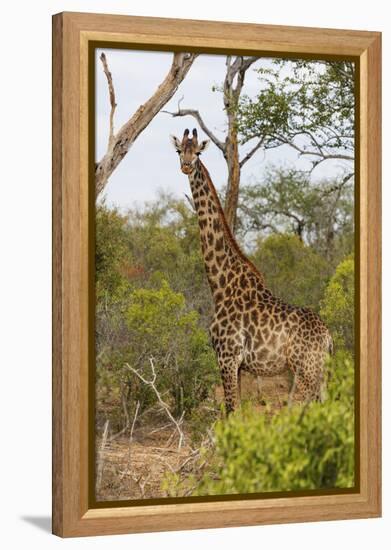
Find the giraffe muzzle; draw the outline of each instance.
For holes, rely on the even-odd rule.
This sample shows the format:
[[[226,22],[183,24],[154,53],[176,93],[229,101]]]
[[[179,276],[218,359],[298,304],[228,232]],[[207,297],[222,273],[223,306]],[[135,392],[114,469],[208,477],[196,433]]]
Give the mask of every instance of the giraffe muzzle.
[[[191,163],[187,164],[182,164],[181,169],[184,174],[188,175],[192,172],[194,167],[193,167]]]

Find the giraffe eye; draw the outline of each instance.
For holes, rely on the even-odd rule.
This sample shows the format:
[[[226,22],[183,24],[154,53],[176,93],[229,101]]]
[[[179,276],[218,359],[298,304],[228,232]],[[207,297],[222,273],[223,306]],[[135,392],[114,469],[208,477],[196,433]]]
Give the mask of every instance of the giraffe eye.
[[[179,150],[175,151],[179,154],[182,152]]]
[[[201,152],[197,152],[196,155],[199,157],[201,154]]]

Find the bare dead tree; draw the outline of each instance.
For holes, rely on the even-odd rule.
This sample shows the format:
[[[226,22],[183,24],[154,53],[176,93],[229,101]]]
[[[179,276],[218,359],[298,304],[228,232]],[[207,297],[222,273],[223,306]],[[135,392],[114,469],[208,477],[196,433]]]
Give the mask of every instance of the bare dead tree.
[[[175,428],[175,430],[178,434],[178,450],[181,448],[185,438],[184,433],[181,427],[183,423],[184,415],[184,410],[178,420],[174,418],[167,403],[163,400],[158,389],[157,390],[156,384],[157,374],[155,368],[153,357],[151,356],[149,360],[152,374],[152,378],[149,380],[144,377],[139,371],[127,363],[126,362],[125,367],[138,377],[143,383],[151,388],[155,394],[157,398],[159,404],[162,410],[164,411]],[[168,444],[171,440],[170,437]]]
[[[192,116],[197,122],[202,130],[222,153],[227,164],[228,173],[227,188],[225,199],[225,215],[230,226],[234,231],[236,224],[236,215],[238,203],[241,168],[258,150],[262,145],[261,138],[254,147],[240,160],[239,155],[238,130],[237,125],[236,114],[241,93],[244,84],[246,71],[259,58],[255,57],[247,57],[239,56],[233,57],[229,55],[226,59],[226,73],[223,85],[223,97],[224,107],[227,117],[227,133],[224,141],[220,140],[210,129],[197,109],[185,109],[181,108],[180,104],[183,98],[178,102],[177,112],[161,111],[174,117],[183,116]]]
[[[110,104],[109,127],[109,138],[106,152],[100,161],[96,164],[95,173],[96,196],[102,193],[110,176],[128,152],[130,148],[141,132],[145,129],[155,116],[172,97],[187,74],[197,55],[188,53],[174,53],[171,67],[166,76],[154,93],[129,119],[115,134],[114,129],[114,115],[117,104],[112,76],[108,66],[106,55],[102,52],[100,57],[108,84]]]

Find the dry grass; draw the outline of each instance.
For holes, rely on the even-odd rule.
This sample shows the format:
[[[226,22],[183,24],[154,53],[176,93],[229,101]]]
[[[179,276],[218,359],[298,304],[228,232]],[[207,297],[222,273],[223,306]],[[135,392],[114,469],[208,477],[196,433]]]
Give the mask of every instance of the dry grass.
[[[96,489],[96,497],[98,501],[121,500],[128,500],[165,497],[161,484],[166,472],[178,472],[185,463],[187,473],[191,467],[194,450],[190,444],[189,434],[184,426],[185,440],[184,444],[179,450],[174,426],[162,429],[158,429],[167,423],[166,419],[157,418],[153,424],[150,419],[146,422],[141,420],[134,430],[130,445],[128,436],[122,436],[111,441],[109,437],[102,449],[102,438],[98,438],[96,443],[98,460],[100,456],[101,481]],[[253,376],[243,373],[242,378],[242,402],[251,401],[260,411],[264,411],[267,405],[276,412],[287,403],[289,390],[289,381],[287,376],[280,376],[268,379],[263,379],[259,387]],[[215,397],[218,404],[223,401],[223,392],[222,387],[216,387]]]

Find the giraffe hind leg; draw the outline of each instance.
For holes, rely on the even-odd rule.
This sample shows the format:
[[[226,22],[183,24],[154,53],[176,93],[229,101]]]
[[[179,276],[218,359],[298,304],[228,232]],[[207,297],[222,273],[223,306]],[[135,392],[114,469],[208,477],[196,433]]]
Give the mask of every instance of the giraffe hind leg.
[[[234,357],[229,357],[227,358],[219,358],[219,365],[223,383],[226,413],[229,414],[237,408],[238,404],[239,382],[238,384],[239,376],[239,369],[240,365],[238,360]]]
[[[289,367],[293,375],[293,380],[289,396],[289,403],[292,403],[293,399],[295,398],[299,400],[310,401],[314,400],[323,401],[325,385],[324,374],[324,358],[322,354],[308,352],[305,356],[304,361],[296,362],[289,361]]]

